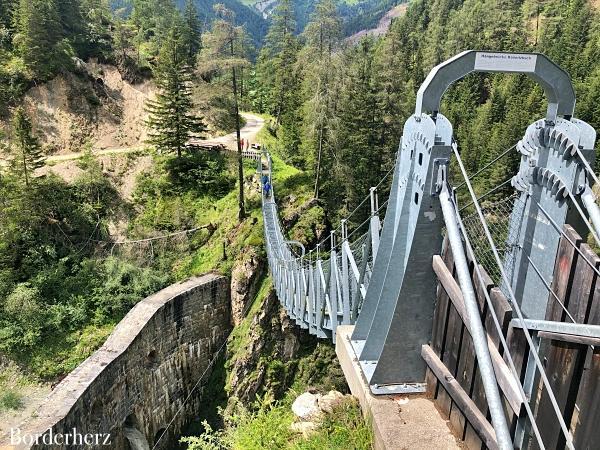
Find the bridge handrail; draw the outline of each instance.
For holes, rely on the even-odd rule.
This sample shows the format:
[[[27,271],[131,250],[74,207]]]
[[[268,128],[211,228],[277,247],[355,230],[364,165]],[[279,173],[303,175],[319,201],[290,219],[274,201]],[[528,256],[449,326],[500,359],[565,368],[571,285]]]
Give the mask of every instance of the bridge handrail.
[[[259,169],[262,175],[268,175],[271,186],[269,194],[262,192],[262,207],[267,255],[275,289],[282,304],[288,314],[299,325],[318,337],[335,339],[336,325],[347,325],[355,323],[363,301],[370,278],[370,272],[376,252],[380,228],[377,213],[386,205],[381,205],[369,218],[369,230],[364,233],[356,233],[360,228],[355,229],[349,236],[344,221],[341,225],[342,229],[341,238],[336,244],[334,232],[327,238],[331,240],[331,249],[327,252],[311,251],[300,256],[294,254],[290,245],[297,245],[285,237],[278,213],[272,177],[272,159],[266,148],[263,153],[267,168],[265,172],[262,160]]]

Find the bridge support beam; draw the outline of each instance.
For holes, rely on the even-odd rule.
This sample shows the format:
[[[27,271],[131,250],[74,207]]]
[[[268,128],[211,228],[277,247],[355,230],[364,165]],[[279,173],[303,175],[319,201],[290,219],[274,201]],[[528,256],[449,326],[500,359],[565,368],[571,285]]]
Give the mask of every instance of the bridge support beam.
[[[410,118],[405,125],[401,146],[397,156],[396,167],[386,214],[371,278],[362,309],[353,332],[352,341],[364,373],[374,393],[407,392],[424,392],[425,363],[420,355],[422,345],[427,344],[431,333],[436,285],[436,278],[431,266],[432,256],[440,251],[442,243],[442,231],[443,221],[436,184],[439,171],[447,162],[451,152],[452,127],[444,116],[438,115],[435,121],[428,116]]]

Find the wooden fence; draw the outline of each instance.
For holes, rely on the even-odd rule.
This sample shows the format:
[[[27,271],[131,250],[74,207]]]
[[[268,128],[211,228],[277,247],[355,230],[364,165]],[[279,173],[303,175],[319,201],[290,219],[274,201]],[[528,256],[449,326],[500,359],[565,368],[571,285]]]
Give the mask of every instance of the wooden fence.
[[[446,242],[443,254],[433,258],[433,267],[439,279],[431,343],[423,347],[422,354],[428,365],[427,380],[427,391],[443,416],[449,420],[450,427],[469,449],[495,448],[495,434],[490,422],[485,395],[466,318],[464,303],[458,283],[455,279],[453,257]],[[540,332],[538,336],[541,340],[539,354],[566,422],[573,435],[576,449],[600,449],[600,341],[562,334]],[[480,265],[484,283],[479,282],[471,260],[471,273],[500,391],[505,401],[505,413],[513,436],[523,424],[527,425],[526,414],[519,388],[511,374],[499,335],[486,301],[482,284],[488,292],[517,371],[524,382],[530,350],[522,329],[512,327],[513,310],[508,300]],[[585,259],[600,269],[600,259],[571,227],[567,225],[557,253],[552,290],[577,323],[600,324],[600,281],[597,273]],[[533,380],[531,405],[546,449],[561,449],[565,447],[564,437],[546,391],[537,375]],[[571,321],[554,296],[550,294],[546,315],[547,320]],[[535,437],[531,438],[529,448],[538,448]],[[575,250],[573,242],[585,257]]]

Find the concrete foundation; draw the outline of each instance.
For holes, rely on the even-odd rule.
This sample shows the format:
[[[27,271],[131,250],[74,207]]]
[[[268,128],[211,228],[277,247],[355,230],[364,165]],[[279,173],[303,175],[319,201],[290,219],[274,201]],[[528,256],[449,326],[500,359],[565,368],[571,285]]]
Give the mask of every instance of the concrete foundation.
[[[450,431],[445,420],[440,416],[433,403],[422,394],[402,395],[382,395],[374,396],[370,391],[369,385],[363,375],[350,341],[354,326],[339,326],[337,330],[336,343],[336,352],[352,394],[358,398],[364,415],[371,423],[373,428],[375,449],[380,450],[401,450],[405,449],[416,450],[458,449],[463,448]],[[402,360],[397,362],[402,365]]]

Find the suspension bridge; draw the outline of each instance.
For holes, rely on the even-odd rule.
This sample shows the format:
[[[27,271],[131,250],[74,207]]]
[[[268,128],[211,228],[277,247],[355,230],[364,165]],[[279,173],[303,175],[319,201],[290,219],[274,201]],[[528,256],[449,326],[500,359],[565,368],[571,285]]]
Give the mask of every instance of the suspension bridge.
[[[339,343],[341,327],[353,326],[348,346],[372,395],[426,393],[467,448],[598,448],[600,441],[598,399],[600,395],[600,259],[587,241],[600,247],[600,213],[592,187],[599,182],[593,170],[596,132],[590,125],[574,117],[575,91],[567,73],[542,54],[466,51],[432,69],[417,93],[415,112],[405,123],[387,200],[380,205],[377,185],[362,202],[371,207],[367,219],[351,229],[349,216],[322,242],[307,253],[301,243],[288,240],[278,216],[276,184],[268,195],[263,193],[262,208],[269,265],[277,295],[290,318],[313,335]],[[449,85],[473,72],[526,74],[542,86],[547,99],[547,115],[528,126],[522,139],[470,178],[464,167],[450,121],[440,113],[440,101]],[[517,173],[487,194],[510,189],[511,193],[493,204],[476,195],[471,181],[509,153],[518,152],[520,162]],[[259,169],[271,179],[273,161],[266,150]],[[456,195],[461,188],[469,200],[461,206]]]

